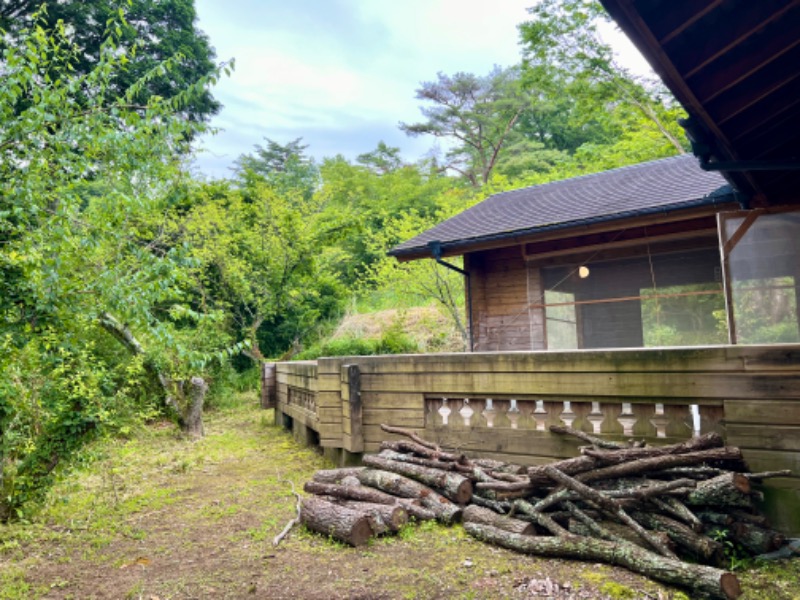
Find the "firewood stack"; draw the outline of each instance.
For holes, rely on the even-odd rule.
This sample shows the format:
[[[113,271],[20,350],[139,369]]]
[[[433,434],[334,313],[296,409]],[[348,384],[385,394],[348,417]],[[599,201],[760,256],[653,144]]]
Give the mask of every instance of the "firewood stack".
[[[578,457],[530,468],[487,459],[469,459],[461,453],[447,452],[407,430],[382,425],[383,430],[407,439],[383,442],[380,454],[363,456],[364,467],[318,471],[304,489],[312,495],[303,499],[299,518],[308,528],[358,547],[372,536],[394,533],[411,518],[418,521],[432,519],[447,524],[463,521],[466,531],[481,540],[518,551],[545,556],[600,561],[625,567],[657,580],[689,588],[696,594],[716,598],[735,598],[741,593],[735,574],[719,569],[730,561],[731,551],[752,556],[776,550],[786,542],[781,534],[772,530],[753,504],[759,493],[750,484],[770,476],[788,476],[788,472],[748,473],[739,448],[725,447],[720,435],[712,433],[677,444],[659,447],[609,442],[566,427],[550,427],[554,433],[577,436],[588,443]]]

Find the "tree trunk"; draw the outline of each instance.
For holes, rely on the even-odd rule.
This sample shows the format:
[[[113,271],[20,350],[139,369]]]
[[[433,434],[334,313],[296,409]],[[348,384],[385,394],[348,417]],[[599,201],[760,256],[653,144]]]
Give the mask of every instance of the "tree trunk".
[[[531,523],[510,517],[498,514],[489,509],[480,507],[475,505],[470,505],[463,510],[463,522],[472,522],[486,525],[490,525],[499,529],[523,535],[535,535],[536,529]]]
[[[208,386],[204,379],[200,377],[192,377],[190,381],[189,402],[186,409],[182,428],[183,432],[192,437],[197,438],[203,437],[204,433],[203,427],[202,414],[205,396],[208,390]]]
[[[510,549],[534,555],[582,560],[599,561],[624,567],[653,579],[687,588],[714,598],[729,600],[737,598],[741,593],[739,582],[734,574],[711,567],[691,564],[673,560],[630,544],[621,544],[572,535],[558,537],[526,536],[508,532],[490,526],[467,522],[464,527],[466,531],[478,539]]]
[[[316,497],[303,498],[301,506],[301,521],[310,529],[324,535],[329,535],[335,539],[357,547],[366,544],[373,534],[369,516],[365,512],[343,507]]]
[[[423,507],[433,512],[437,520],[448,525],[461,520],[462,509],[446,498],[425,485],[396,473],[380,470],[366,469],[358,475],[360,481],[365,485],[373,487],[399,497],[418,500]]]
[[[413,479],[438,490],[449,499],[459,504],[466,504],[472,497],[472,482],[462,475],[422,466],[389,460],[374,456],[367,455],[363,457],[363,462],[366,466],[396,473]]]

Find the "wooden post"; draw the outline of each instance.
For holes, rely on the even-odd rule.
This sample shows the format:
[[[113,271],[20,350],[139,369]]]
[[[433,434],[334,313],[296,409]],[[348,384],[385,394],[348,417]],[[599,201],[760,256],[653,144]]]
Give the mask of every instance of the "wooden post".
[[[351,445],[349,452],[364,452],[364,447],[363,428],[361,391],[360,370],[358,365],[346,365],[348,380],[348,389],[350,417]]]
[[[262,363],[261,384],[261,409],[276,408],[277,393],[276,364],[272,362]]]

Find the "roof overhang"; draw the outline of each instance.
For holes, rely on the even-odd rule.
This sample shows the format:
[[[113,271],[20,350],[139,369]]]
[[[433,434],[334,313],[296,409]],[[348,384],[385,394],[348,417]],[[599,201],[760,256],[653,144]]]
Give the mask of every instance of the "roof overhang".
[[[438,240],[426,246],[419,246],[405,250],[392,249],[387,254],[402,262],[434,257],[438,251],[440,257],[452,257],[474,252],[557,239],[562,239],[607,231],[622,230],[630,227],[658,223],[670,223],[695,220],[700,217],[714,215],[723,210],[733,210],[740,209],[741,205],[731,193],[710,199],[706,198],[678,206],[663,206],[654,208],[554,224],[485,236],[443,242]]]
[[[648,61],[690,115],[684,126],[704,169],[718,171],[755,206],[800,203],[800,0],[600,0],[607,10]]]

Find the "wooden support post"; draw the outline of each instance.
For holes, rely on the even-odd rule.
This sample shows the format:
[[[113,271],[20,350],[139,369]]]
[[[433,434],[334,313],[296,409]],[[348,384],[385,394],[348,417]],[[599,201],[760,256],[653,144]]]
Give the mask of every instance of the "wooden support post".
[[[348,388],[350,419],[351,442],[349,452],[364,452],[363,424],[361,392],[360,370],[358,365],[345,365],[344,367],[347,371]]]
[[[272,362],[262,363],[261,384],[261,408],[265,409],[276,408],[277,402],[277,391],[276,368],[276,364]]]

